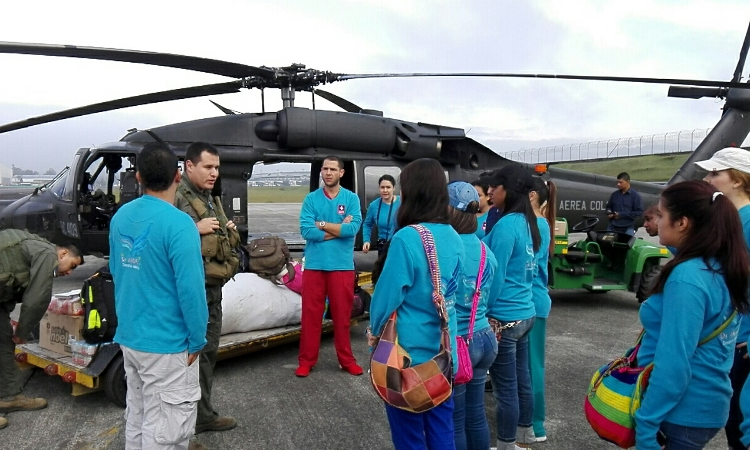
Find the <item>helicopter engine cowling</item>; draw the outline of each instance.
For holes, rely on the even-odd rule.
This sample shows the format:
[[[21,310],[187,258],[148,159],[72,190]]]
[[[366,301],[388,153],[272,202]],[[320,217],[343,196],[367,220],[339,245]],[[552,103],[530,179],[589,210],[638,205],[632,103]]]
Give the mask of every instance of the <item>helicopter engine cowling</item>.
[[[425,157],[441,159],[442,139],[462,139],[465,135],[463,130],[446,127],[442,129],[444,135],[437,136],[433,126],[424,126],[371,115],[354,113],[310,110],[305,108],[286,108],[277,113],[276,120],[268,120],[257,123],[255,127],[255,135],[266,141],[277,141],[280,147],[288,149],[322,148],[387,155],[409,161]]]
[[[390,120],[375,116],[343,112],[321,111],[315,111],[303,108],[287,108],[277,113],[277,123],[279,128],[278,141],[279,145],[286,148],[322,147],[371,153],[389,153],[394,147],[396,139],[396,131]]]

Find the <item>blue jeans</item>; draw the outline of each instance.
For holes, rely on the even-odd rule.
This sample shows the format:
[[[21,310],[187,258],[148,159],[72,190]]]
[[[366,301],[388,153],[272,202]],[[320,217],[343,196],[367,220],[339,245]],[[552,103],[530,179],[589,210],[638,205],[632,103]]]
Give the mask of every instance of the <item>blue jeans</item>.
[[[415,413],[407,411],[385,404],[386,411],[391,431],[391,435],[395,450],[455,450],[454,440],[453,415],[454,404],[452,396],[443,403],[423,413]]]
[[[700,450],[704,448],[718,432],[721,428],[704,428],[690,427],[663,422],[660,427],[661,431],[665,434],[667,439],[665,449],[668,450]]]
[[[529,361],[528,334],[536,320],[534,316],[511,328],[503,330],[501,338],[498,342],[498,354],[490,369],[490,375],[493,386],[493,391],[496,401],[496,415],[497,437],[498,441],[507,442],[516,442],[516,426],[527,427],[532,427],[533,403],[533,396],[529,371]]]
[[[490,327],[475,332],[468,346],[473,369],[473,378],[469,383],[462,385],[456,385],[453,390],[454,410],[453,416],[455,432],[455,442],[457,450],[473,450],[478,449],[485,450],[490,447],[490,438],[489,429],[484,408],[484,390],[487,372],[497,355],[497,341]]]
[[[607,229],[607,231],[614,231],[618,232],[625,233],[631,236],[634,236],[635,231],[633,226],[625,227],[617,227],[610,224]]]

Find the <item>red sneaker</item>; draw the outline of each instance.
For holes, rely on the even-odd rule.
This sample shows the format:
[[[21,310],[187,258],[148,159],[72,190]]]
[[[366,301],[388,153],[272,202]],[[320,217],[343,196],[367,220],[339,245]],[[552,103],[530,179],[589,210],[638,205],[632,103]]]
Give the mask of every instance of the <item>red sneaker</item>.
[[[312,368],[303,366],[299,366],[295,371],[295,375],[298,377],[307,377],[310,373],[311,369]]]

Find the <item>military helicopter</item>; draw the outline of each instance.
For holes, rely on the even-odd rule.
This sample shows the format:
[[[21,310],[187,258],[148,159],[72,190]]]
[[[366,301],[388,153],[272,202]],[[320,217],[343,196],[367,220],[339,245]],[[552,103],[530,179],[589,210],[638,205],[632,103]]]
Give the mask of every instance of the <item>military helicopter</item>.
[[[433,124],[409,122],[383,116],[382,112],[366,109],[317,87],[339,81],[368,78],[434,77],[551,78],[557,79],[670,84],[669,96],[687,98],[716,97],[727,100],[719,122],[668,184],[694,177],[693,161],[707,158],[723,147],[740,145],[750,131],[750,85],[740,82],[750,40],[749,26],[734,75],[730,81],[568,75],[489,73],[344,74],[309,69],[299,63],[284,67],[258,67],[218,60],[163,53],[90,47],[0,42],[0,53],[66,57],[135,63],[190,70],[236,78],[232,81],[172,90],[119,99],[48,114],[0,126],[0,133],[90,114],[152,103],[237,92],[248,88],[280,89],[283,110],[266,113],[263,95],[261,113],[238,114],[214,102],[226,115],[140,130],[131,130],[118,141],[78,150],[69,166],[53,180],[0,211],[0,228],[25,228],[54,242],[73,241],[89,254],[108,255],[108,224],[119,206],[141,195],[135,176],[135,162],[144,144],[156,141],[165,143],[181,158],[187,145],[196,141],[209,141],[220,150],[221,176],[214,193],[221,196],[226,214],[237,224],[244,240],[247,236],[247,182],[256,163],[311,162],[310,190],[317,189],[323,157],[333,154],[345,160],[345,173],[341,184],[359,195],[363,210],[377,194],[377,179],[383,174],[399,175],[401,168],[415,159],[429,157],[440,161],[449,180],[473,180],[483,172],[513,163],[467,136],[463,129]],[[537,165],[526,165],[528,170],[552,179],[559,187],[559,215],[574,224],[589,214],[604,216],[605,204],[615,185],[615,178]],[[310,91],[342,108],[344,112],[319,110],[294,107],[295,92]],[[656,202],[663,186],[635,181],[631,185],[642,194],[645,206]],[[119,196],[115,195],[115,182],[119,182]]]

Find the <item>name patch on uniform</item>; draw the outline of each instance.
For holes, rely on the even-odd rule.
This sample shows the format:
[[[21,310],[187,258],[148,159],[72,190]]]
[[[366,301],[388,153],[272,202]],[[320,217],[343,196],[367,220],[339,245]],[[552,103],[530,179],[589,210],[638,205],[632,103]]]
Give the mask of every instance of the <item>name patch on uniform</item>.
[[[338,207],[338,214],[340,215],[344,215],[345,213],[345,205],[341,204],[339,204]]]

